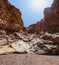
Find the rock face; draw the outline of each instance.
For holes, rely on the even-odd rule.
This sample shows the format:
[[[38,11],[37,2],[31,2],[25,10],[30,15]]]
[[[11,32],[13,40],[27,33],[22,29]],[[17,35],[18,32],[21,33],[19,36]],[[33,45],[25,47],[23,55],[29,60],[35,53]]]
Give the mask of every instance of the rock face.
[[[34,34],[30,34],[26,33],[26,35],[24,32],[22,33],[15,32],[11,33],[8,34],[5,30],[0,30],[0,56],[1,54],[14,53],[29,53],[27,54],[31,53],[34,54],[32,53],[37,54],[49,54],[47,55],[52,54],[52,55],[55,54],[59,54],[59,33],[51,34],[47,32],[46,32],[40,36],[38,36]]]
[[[43,23],[43,19],[39,22],[38,22],[35,24],[30,25],[27,29],[28,33],[33,34],[33,33],[40,34],[40,33],[42,30]]]
[[[21,11],[20,13],[19,9],[17,9],[8,2],[8,0],[0,0],[0,29],[6,29],[10,30],[19,31],[19,30],[24,28],[22,19],[21,18]]]
[[[37,33],[39,29],[39,34],[40,32],[40,31],[44,31],[53,32],[54,33],[55,32],[59,32],[59,0],[54,0],[54,2],[50,8],[45,8],[44,12],[44,16],[43,23],[42,21],[38,23],[39,24],[36,23],[35,25],[31,25],[28,30],[29,33],[32,31],[35,31],[31,33],[35,33],[36,32]],[[42,22],[42,25],[41,23]],[[39,25],[39,26],[38,27],[38,25]],[[36,27],[36,28],[35,29],[35,27]],[[33,29],[34,30],[32,30],[32,29]],[[41,29],[41,30],[40,30],[40,29]]]
[[[54,3],[53,3],[51,8],[46,8],[44,11],[44,19],[46,27],[47,27],[49,28],[45,30],[48,31],[55,32],[59,32],[59,0],[54,0]]]

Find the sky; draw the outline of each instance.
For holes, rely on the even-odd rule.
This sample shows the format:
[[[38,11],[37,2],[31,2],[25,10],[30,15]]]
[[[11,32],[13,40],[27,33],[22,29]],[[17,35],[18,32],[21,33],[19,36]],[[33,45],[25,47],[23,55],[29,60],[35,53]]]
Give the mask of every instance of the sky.
[[[44,13],[43,15],[44,8],[49,7],[50,7],[53,2],[53,0],[9,0],[9,2],[17,8],[20,9],[21,13],[22,11],[22,17],[24,24],[24,26],[28,27],[30,25],[39,21],[44,18]]]

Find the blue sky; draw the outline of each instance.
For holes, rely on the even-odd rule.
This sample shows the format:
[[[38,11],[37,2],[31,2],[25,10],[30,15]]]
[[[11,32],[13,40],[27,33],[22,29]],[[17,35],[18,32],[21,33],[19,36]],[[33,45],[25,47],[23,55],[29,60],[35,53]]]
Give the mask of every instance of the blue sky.
[[[34,0],[9,0],[11,4],[15,6],[19,9],[20,9],[20,10],[22,13],[22,17],[24,24],[26,27],[32,24],[37,22],[38,21],[39,21],[44,18],[43,12],[44,10],[44,8],[49,7],[50,7],[53,2],[53,0],[39,0],[39,2],[36,2],[38,0],[35,0],[35,2],[34,4]],[[45,1],[44,3],[42,2]],[[39,6],[39,4],[40,4],[40,5]],[[36,7],[36,5],[37,5],[37,6]]]

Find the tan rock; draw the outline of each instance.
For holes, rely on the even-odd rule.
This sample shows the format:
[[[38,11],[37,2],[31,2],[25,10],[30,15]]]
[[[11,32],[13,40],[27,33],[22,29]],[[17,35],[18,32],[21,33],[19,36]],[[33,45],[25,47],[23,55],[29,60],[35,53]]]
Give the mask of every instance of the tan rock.
[[[16,41],[12,43],[11,44],[12,48],[13,48],[17,51],[15,52],[23,53],[27,52],[30,53],[29,49],[30,51],[30,47],[28,43],[27,43],[22,40],[17,40],[19,41]]]
[[[6,54],[15,52],[15,49],[12,48],[7,45],[5,46],[0,47],[0,54]]]

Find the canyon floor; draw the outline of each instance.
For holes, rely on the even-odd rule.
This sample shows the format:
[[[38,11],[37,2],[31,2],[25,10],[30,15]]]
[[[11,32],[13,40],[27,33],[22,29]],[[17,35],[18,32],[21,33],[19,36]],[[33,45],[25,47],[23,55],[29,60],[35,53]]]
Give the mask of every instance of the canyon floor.
[[[41,55],[27,54],[12,54],[8,55],[1,55],[0,58],[0,65],[59,65],[59,56],[51,56],[45,55]]]

